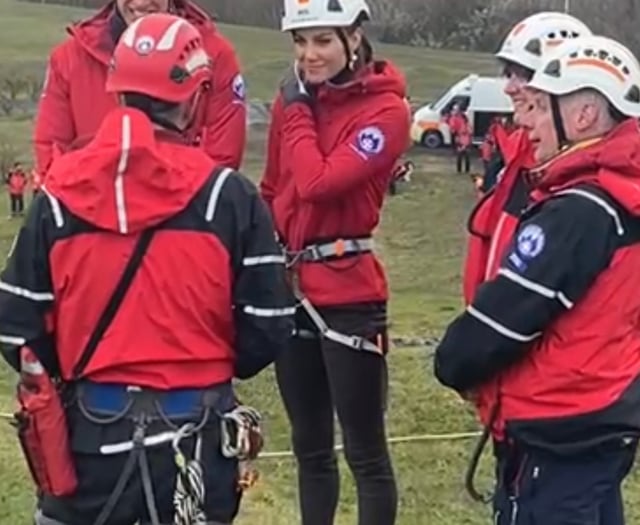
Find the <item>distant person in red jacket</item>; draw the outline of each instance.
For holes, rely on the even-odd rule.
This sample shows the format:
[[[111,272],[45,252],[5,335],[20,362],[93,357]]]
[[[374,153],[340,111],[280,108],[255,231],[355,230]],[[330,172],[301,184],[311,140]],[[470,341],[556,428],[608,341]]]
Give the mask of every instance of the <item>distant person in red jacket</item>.
[[[282,29],[292,35],[295,62],[274,103],[266,168],[261,183],[262,195],[271,207],[280,240],[288,251],[293,288],[304,307],[299,310],[295,339],[276,364],[277,380],[293,430],[293,444],[298,464],[303,525],[332,525],[339,494],[339,478],[334,445],[334,408],[337,412],[344,437],[347,461],[357,483],[360,525],[391,525],[396,521],[397,495],[395,480],[385,440],[385,418],[388,285],[383,267],[374,253],[373,233],[378,224],[382,205],[394,173],[394,168],[406,148],[410,119],[404,78],[390,62],[374,60],[371,47],[360,25],[371,16],[366,1],[285,0]]]
[[[57,150],[64,151],[86,144],[94,135],[107,112],[118,105],[116,98],[104,89],[109,64],[114,47],[126,27],[148,13],[169,11],[186,19],[198,29],[204,40],[205,49],[212,59],[215,75],[209,88],[194,107],[198,117],[196,124],[190,132],[189,139],[192,144],[200,144],[217,165],[238,169],[240,165],[245,144],[246,126],[245,86],[233,48],[217,29],[210,17],[189,0],[116,0],[110,2],[95,15],[68,28],[69,38],[54,48],[50,58],[41,100],[37,112],[34,135],[36,170],[43,176]],[[164,41],[142,40],[136,43],[144,53],[156,49],[170,49],[174,42],[170,37]]]
[[[16,162],[9,172],[7,178],[7,183],[10,199],[10,216],[13,218],[24,214],[24,194],[27,183],[27,178],[22,166],[19,162]]]
[[[461,129],[465,124],[467,120],[466,114],[462,111],[460,105],[456,103],[452,107],[450,113],[446,116],[445,121],[448,125],[450,129],[451,135],[451,146],[454,151],[457,151],[457,136]]]
[[[260,442],[255,410],[237,405],[232,379],[249,379],[271,364],[291,337],[295,309],[286,281],[284,259],[275,238],[272,219],[254,184],[237,172],[218,166],[203,150],[183,143],[181,132],[194,124],[195,94],[211,81],[212,68],[200,32],[181,17],[157,12],[128,27],[116,49],[105,89],[121,103],[108,113],[89,145],[55,159],[49,171],[44,193],[35,198],[0,281],[0,353],[17,371],[49,375],[63,384],[69,395],[63,416],[47,423],[69,433],[69,447],[50,442],[46,427],[28,425],[30,433],[32,472],[48,472],[47,480],[63,475],[46,458],[59,452],[76,471],[76,486],[66,485],[62,495],[48,488],[51,482],[38,483],[40,499],[35,525],[185,524],[230,525],[236,515],[242,495],[238,462],[254,456]],[[27,354],[35,354],[40,365],[20,368]],[[145,40],[159,43],[147,51]]]
[[[463,117],[457,127],[457,131],[455,140],[456,154],[456,163],[457,173],[462,173],[463,167],[464,164],[464,172],[469,174],[470,168],[470,150],[472,143],[472,129],[466,115],[462,114]]]

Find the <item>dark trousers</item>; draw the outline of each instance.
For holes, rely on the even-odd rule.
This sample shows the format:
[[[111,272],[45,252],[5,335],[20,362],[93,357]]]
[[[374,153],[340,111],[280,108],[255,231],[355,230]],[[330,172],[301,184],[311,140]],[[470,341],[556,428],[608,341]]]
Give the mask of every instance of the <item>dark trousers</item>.
[[[342,431],[346,459],[357,484],[359,525],[391,525],[395,523],[397,506],[397,488],[386,443],[384,414],[387,388],[387,371],[385,358],[372,352],[360,351],[326,340],[296,338],[276,363],[277,380],[292,429],[293,448],[297,459],[302,525],[333,525],[339,495],[339,477],[336,456],[334,452],[334,409],[337,414]],[[386,314],[384,305],[366,305],[355,308],[339,310],[321,310],[323,317],[330,327],[346,334],[363,336],[386,349]],[[302,314],[298,321],[298,328],[313,329],[308,319]]]
[[[131,440],[134,424],[127,417],[111,424],[97,424],[90,421],[75,407],[68,412],[71,443],[78,481],[76,493],[66,498],[43,496],[39,498],[39,516],[36,521],[37,525],[65,525],[92,524],[109,499],[125,467],[129,452],[105,455],[99,452],[100,445],[118,443]],[[210,523],[230,524],[238,512],[242,494],[238,489],[238,460],[224,457],[221,451],[220,421],[218,416],[212,414],[202,430],[201,462],[205,489],[204,511]],[[164,524],[173,523],[173,497],[178,472],[171,442],[145,448],[155,500],[160,522]],[[137,523],[147,524],[151,522],[144,494],[140,468],[137,465],[106,525],[133,525]],[[164,422],[158,420],[148,423],[146,435],[153,436],[170,430]],[[179,446],[188,459],[193,457],[196,437],[184,438]],[[224,412],[232,407],[232,399],[223,398],[215,409]],[[180,425],[186,421],[177,420],[175,424]]]
[[[470,169],[470,156],[469,152],[467,148],[456,151],[456,162],[457,172],[460,173],[462,172],[463,164],[464,164],[465,173],[469,173]]]
[[[23,195],[14,195],[10,195],[10,199],[11,215],[17,215],[23,213],[24,209],[24,200]]]
[[[620,442],[614,446],[569,457],[554,456],[547,453],[524,451],[499,458],[497,465],[497,483],[494,501],[495,525],[625,525],[621,486],[633,463],[637,444]]]

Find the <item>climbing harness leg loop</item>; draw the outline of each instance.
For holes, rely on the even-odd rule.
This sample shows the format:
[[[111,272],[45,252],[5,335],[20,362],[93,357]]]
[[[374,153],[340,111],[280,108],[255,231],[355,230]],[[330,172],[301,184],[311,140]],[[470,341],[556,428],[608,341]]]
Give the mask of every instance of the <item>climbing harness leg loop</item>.
[[[102,525],[106,524],[125,490],[126,486],[134,472],[140,453],[144,448],[145,426],[144,421],[137,421],[132,439],[134,445],[129,454],[124,467],[110,496],[93,524],[94,525]],[[152,521],[153,525],[157,523]]]

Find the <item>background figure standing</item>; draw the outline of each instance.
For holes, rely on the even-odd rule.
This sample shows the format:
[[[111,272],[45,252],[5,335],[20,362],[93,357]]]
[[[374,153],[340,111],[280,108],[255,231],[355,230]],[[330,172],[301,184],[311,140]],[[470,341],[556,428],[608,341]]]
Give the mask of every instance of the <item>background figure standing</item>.
[[[8,174],[7,178],[7,182],[10,198],[10,217],[12,218],[24,215],[24,194],[27,182],[25,173],[20,163],[16,162]]]
[[[464,165],[464,172],[469,174],[470,168],[470,150],[472,142],[472,131],[466,115],[461,114],[460,122],[458,126],[455,140],[457,173],[462,173],[463,163]]]

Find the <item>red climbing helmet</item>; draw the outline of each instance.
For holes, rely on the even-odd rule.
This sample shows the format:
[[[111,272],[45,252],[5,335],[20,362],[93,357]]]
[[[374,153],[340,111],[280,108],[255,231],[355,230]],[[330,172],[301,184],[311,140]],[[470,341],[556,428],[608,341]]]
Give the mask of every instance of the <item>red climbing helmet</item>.
[[[204,85],[211,81],[212,73],[211,60],[204,48],[201,35],[195,27],[183,18],[167,13],[154,13],[143,17],[132,23],[123,34],[114,51],[106,85],[107,92],[114,93],[132,92],[142,94],[159,100],[177,103],[187,101]]]

